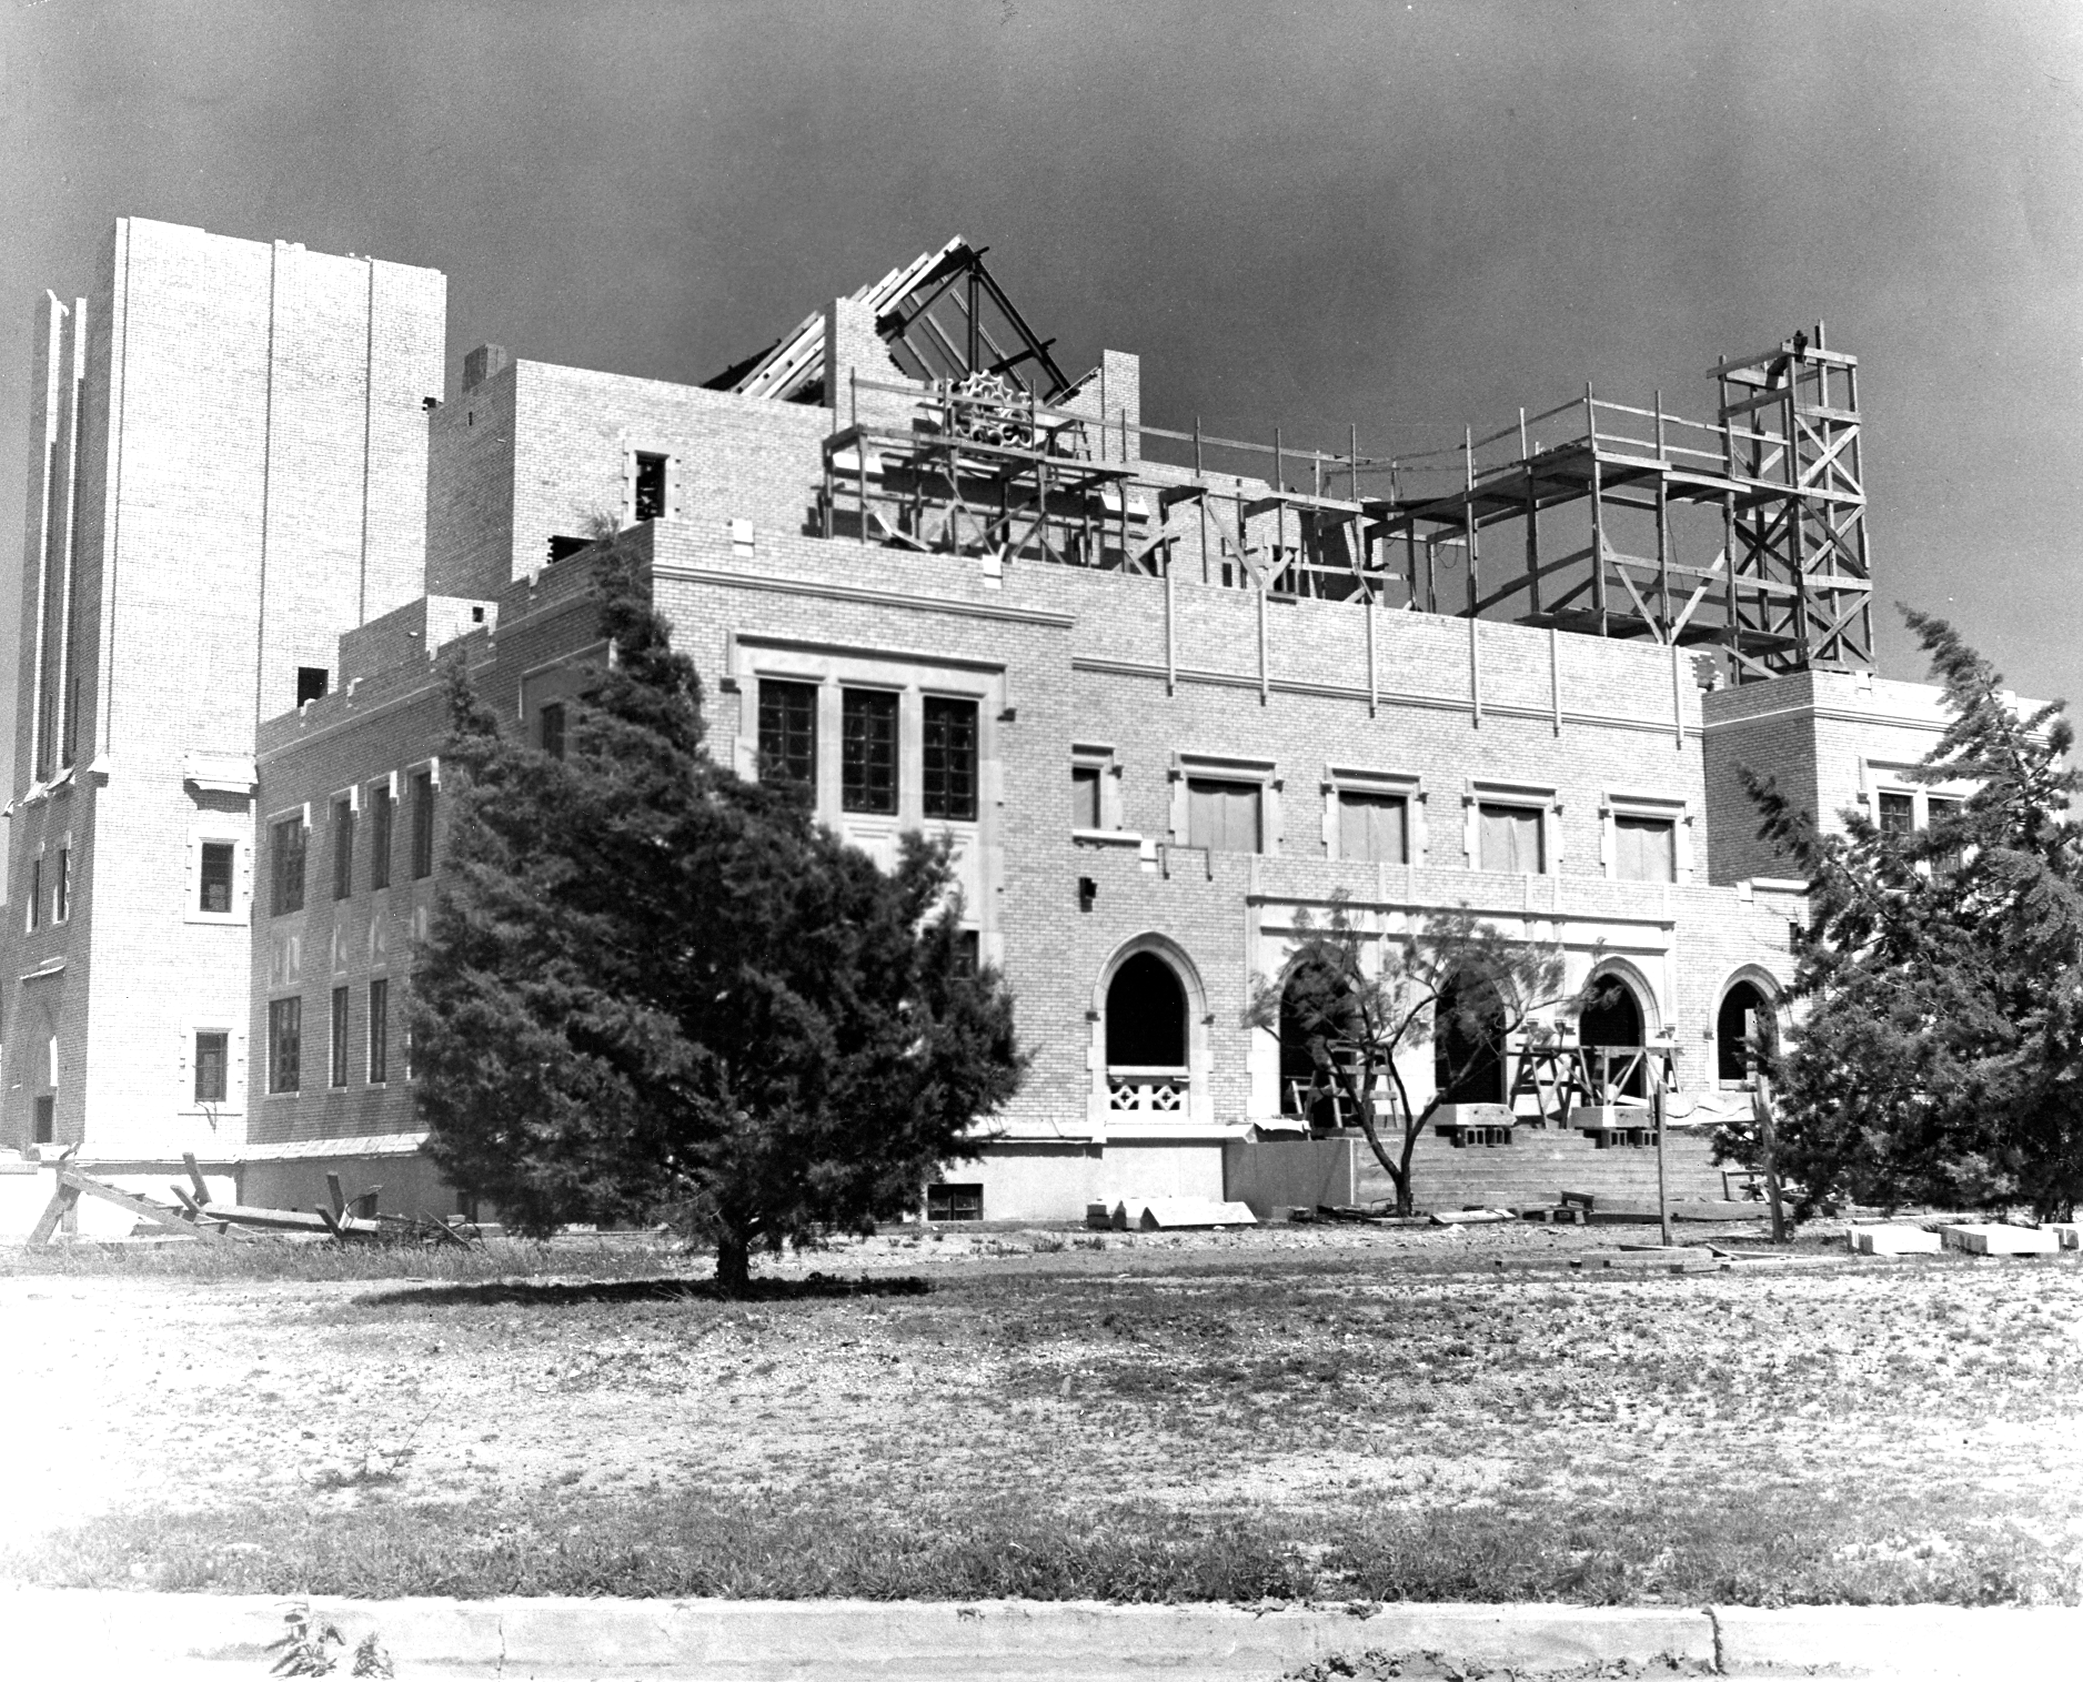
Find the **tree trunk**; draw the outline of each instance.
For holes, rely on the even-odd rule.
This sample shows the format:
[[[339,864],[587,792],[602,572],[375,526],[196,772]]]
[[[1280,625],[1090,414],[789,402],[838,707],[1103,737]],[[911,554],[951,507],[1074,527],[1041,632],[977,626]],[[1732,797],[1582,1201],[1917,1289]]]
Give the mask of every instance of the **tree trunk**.
[[[741,1240],[719,1238],[717,1242],[715,1280],[725,1293],[734,1297],[747,1295],[749,1288],[749,1246]]]
[[[1759,1131],[1761,1166],[1764,1174],[1771,1219],[1772,1239],[1775,1244],[1786,1243],[1787,1235],[1782,1189],[1777,1160],[1775,1119],[1767,1077],[1761,1072],[1756,1075],[1753,1093],[1753,1112]]]

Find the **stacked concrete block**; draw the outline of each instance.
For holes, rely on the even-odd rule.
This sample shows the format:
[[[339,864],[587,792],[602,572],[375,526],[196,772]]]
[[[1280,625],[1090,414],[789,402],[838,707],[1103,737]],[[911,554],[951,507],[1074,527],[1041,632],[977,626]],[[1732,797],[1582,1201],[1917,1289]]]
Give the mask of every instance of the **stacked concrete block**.
[[[1939,1233],[1912,1226],[1896,1224],[1854,1225],[1847,1230],[1848,1247],[1853,1254],[1877,1255],[1937,1254],[1943,1249],[1943,1241]]]
[[[1994,1223],[1963,1223],[1945,1226],[1941,1231],[1947,1247],[1972,1255],[1993,1256],[2055,1254],[2063,1247],[2059,1235],[2042,1228],[2019,1227]]]

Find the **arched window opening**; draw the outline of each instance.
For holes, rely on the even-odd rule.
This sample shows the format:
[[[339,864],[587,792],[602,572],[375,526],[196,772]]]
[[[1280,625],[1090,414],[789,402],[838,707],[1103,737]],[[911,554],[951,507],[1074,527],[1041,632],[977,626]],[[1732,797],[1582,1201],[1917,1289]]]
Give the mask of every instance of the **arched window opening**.
[[[1449,978],[1435,1001],[1434,1064],[1435,1081],[1445,1104],[1502,1104],[1504,1100],[1505,1006],[1494,982],[1487,977],[1463,972]]]
[[[1645,1044],[1643,1012],[1632,988],[1618,978],[1608,974],[1594,980],[1590,1001],[1579,1017],[1579,1041],[1591,1056],[1593,1078],[1612,1095],[1646,1099],[1645,1058],[1638,1056]]]
[[[1144,951],[1130,956],[1114,975],[1107,993],[1106,1049],[1108,1066],[1184,1069],[1188,1062],[1187,994],[1173,968],[1155,953]]]
[[[1185,1111],[1188,1082],[1189,1038],[1187,993],[1176,970],[1155,952],[1143,951],[1132,954],[1117,970],[1107,989],[1104,1029],[1109,1110],[1179,1115]]]
[[[1739,980],[1726,992],[1718,1013],[1716,1028],[1718,1082],[1724,1085],[1748,1086],[1754,1077],[1756,1054],[1761,1049],[1768,1057],[1776,1051],[1776,1013],[1762,989],[1749,980]]]
[[[1352,995],[1352,982],[1335,967],[1320,960],[1297,964],[1290,972],[1282,991],[1279,1012],[1280,1106],[1282,1115],[1304,1117],[1313,1129],[1330,1129],[1355,1124],[1345,1112],[1345,1096],[1337,1090],[1328,1064],[1341,1037],[1340,1008]]]

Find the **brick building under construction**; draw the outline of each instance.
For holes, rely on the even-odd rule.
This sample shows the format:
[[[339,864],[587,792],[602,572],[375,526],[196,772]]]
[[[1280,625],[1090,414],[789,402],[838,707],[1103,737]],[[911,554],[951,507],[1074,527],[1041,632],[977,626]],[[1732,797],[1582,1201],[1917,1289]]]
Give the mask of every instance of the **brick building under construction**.
[[[1278,974],[1298,917],[1343,889],[1367,927],[1390,933],[1457,906],[1565,951],[1573,984],[1603,975],[1619,985],[1540,1058],[1516,1043],[1445,1111],[1420,1160],[1421,1197],[1511,1203],[1640,1174],[1644,1082],[1667,1087],[1681,1172],[1705,1184],[1703,1125],[1741,1101],[1747,1026],[1778,1015],[1801,892],[1757,839],[1736,768],[1764,770],[1825,816],[1862,802],[1882,824],[1918,826],[1954,791],[1908,780],[1942,725],[1934,689],[1874,677],[1855,360],[1809,332],[1712,370],[1711,422],[1583,396],[1429,455],[1391,458],[1224,439],[1144,420],[1133,355],[1068,378],[973,248],[959,239],[816,313],[764,352],[695,388],[472,352],[445,402],[440,274],[124,219],[90,297],[43,302],[32,400],[0,1142],[68,1146],[108,1175],[157,1175],[190,1151],[253,1203],[310,1203],[329,1169],[400,1207],[452,1208],[420,1146],[402,1004],[443,864],[441,664],[459,657],[516,730],[552,752],[599,643],[585,537],[601,514],[634,531],[660,604],[706,682],[712,747],[746,773],[803,778],[831,827],[885,860],[908,828],[951,833],[977,952],[1007,974],[1032,1074],[982,1151],[924,1192],[936,1215],[1056,1219],[1135,1195],[1248,1196],[1258,1203],[1361,1193],[1357,1151],[1297,1076],[1296,1048],[1242,1020],[1252,977]],[[1430,1049],[1405,1071],[1420,1098],[1433,1090]]]

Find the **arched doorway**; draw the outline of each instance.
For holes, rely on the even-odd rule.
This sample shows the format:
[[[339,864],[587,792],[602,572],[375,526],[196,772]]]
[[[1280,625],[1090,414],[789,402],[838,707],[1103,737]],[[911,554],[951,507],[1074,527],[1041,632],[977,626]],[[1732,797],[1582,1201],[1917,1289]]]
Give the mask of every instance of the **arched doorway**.
[[[1434,1004],[1434,1077],[1444,1104],[1504,1104],[1505,1008],[1496,984],[1488,977],[1462,971],[1447,979]]]
[[[1748,1087],[1753,1079],[1756,1050],[1762,1049],[1768,1057],[1776,1051],[1776,1011],[1762,988],[1749,979],[1739,979],[1725,992],[1716,1020],[1717,1080],[1721,1086]]]
[[[1355,1118],[1345,1113],[1342,1096],[1335,1096],[1329,1066],[1333,1044],[1344,1036],[1340,1019],[1353,984],[1336,967],[1320,960],[1296,964],[1289,972],[1280,998],[1279,1021],[1280,1113],[1305,1118],[1312,1129],[1328,1129],[1355,1124]]]
[[[1616,1072],[1625,1067],[1629,1056],[1642,1050],[1645,1043],[1643,1010],[1632,987],[1618,976],[1609,973],[1594,977],[1589,1001],[1579,1016],[1579,1042],[1588,1051],[1607,1051],[1606,1067]],[[1617,1087],[1618,1094],[1631,1098],[1647,1098],[1643,1059],[1637,1058]],[[1599,1059],[1592,1059],[1594,1078],[1603,1074]]]
[[[1110,1109],[1175,1113],[1185,1110],[1189,1075],[1189,1028],[1186,990],[1175,968],[1153,950],[1133,952],[1115,971],[1106,993],[1104,1039]]]

